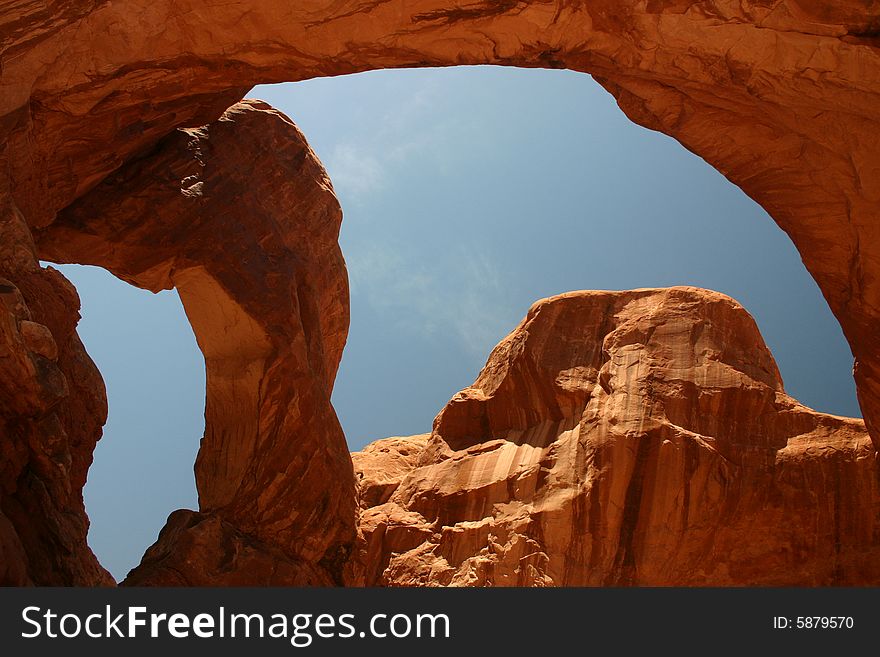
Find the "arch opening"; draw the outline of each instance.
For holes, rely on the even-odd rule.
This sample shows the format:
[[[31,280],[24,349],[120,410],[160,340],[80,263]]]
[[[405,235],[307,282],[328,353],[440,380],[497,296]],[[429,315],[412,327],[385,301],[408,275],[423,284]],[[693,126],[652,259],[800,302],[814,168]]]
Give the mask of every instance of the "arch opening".
[[[263,98],[295,119],[324,163],[345,211],[340,238],[352,284],[352,326],[332,399],[353,451],[380,437],[428,432],[433,417],[453,394],[473,381],[493,345],[512,329],[534,300],[574,289],[622,289],[693,284],[736,297],[754,315],[780,368],[789,394],[818,411],[860,418],[852,374],[852,354],[838,323],[791,241],[759,205],[712,167],[668,136],[637,126],[621,113],[613,98],[587,75],[573,71],[461,66],[453,68],[376,71],[347,76],[256,87],[248,96]],[[375,371],[389,372],[378,382]]]
[[[755,315],[781,367],[790,393],[820,410],[851,416],[858,414],[849,367],[851,356],[838,326],[788,240],[759,207],[713,169],[664,135],[639,128],[620,114],[610,96],[583,74],[557,71],[462,67],[379,72],[255,89],[248,95],[264,97],[298,122],[325,163],[347,215],[340,238],[351,271],[353,326],[333,399],[353,450],[385,435],[423,432],[446,399],[473,379],[488,352],[535,299],[576,288],[623,289],[653,285],[689,284],[718,289],[742,301]],[[217,326],[217,296],[190,293],[193,325]],[[255,323],[237,323],[262,360],[271,349]],[[199,287],[205,270],[192,267],[174,275],[183,296]],[[92,286],[73,280],[87,301]],[[778,287],[763,285],[775,269]],[[107,561],[117,579],[124,572]],[[820,354],[828,360],[819,362],[805,356]],[[237,338],[221,343],[234,350]],[[234,392],[218,408],[233,403]],[[840,392],[830,402],[827,390]]]
[[[155,295],[115,278],[111,273],[94,266],[58,265],[60,271],[78,288],[82,305],[78,333],[103,376],[107,390],[109,414],[102,439],[98,442],[83,494],[90,523],[89,544],[104,567],[120,582],[139,561],[145,548],[153,543],[171,511],[180,508],[198,508],[193,466],[204,429],[205,371],[202,357],[176,291],[167,290]]]

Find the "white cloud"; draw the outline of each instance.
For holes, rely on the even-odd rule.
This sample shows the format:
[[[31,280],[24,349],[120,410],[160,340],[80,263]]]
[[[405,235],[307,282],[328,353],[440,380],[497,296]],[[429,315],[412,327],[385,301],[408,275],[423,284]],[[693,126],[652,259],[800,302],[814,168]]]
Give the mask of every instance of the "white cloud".
[[[425,81],[405,101],[394,104],[393,109],[386,111],[375,125],[366,125],[360,133],[336,144],[324,162],[336,190],[345,201],[361,203],[377,193],[386,190],[394,169],[406,166],[415,159],[432,159],[442,172],[448,169],[450,143],[457,143],[450,138],[457,127],[436,111],[442,102],[441,90],[435,82]]]
[[[349,143],[336,145],[326,165],[335,189],[342,190],[357,198],[376,191],[383,187],[386,179],[385,167],[376,156],[356,144]]]
[[[370,305],[394,318],[400,329],[425,335],[435,335],[442,331],[452,332],[455,338],[471,352],[480,357],[487,357],[491,348],[516,324],[515,312],[507,302],[501,275],[496,266],[486,255],[465,246],[441,261],[426,263],[414,257],[407,257],[387,245],[374,244],[361,250],[348,262],[353,295],[365,295]]]

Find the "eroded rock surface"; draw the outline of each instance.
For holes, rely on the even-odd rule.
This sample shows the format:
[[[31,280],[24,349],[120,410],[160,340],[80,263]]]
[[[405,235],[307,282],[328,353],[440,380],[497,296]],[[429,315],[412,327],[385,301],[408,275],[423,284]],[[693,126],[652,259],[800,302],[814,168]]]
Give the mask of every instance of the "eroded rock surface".
[[[66,209],[50,227],[37,233],[41,252],[54,261],[98,264],[132,284],[155,291],[176,287],[206,362],[206,428],[195,467],[200,510],[175,512],[156,544],[127,580],[136,584],[330,584],[343,582],[343,570],[355,536],[355,497],[352,467],[344,437],[329,399],[348,329],[348,290],[345,266],[337,241],[342,214],[326,172],[295,126],[282,114],[258,101],[247,101],[231,107],[219,120],[202,128],[177,131]]]
[[[779,372],[751,317],[733,299],[691,287],[619,292],[575,292],[536,302],[520,325],[496,347],[475,383],[456,395],[436,418],[431,435],[379,440],[353,456],[360,483],[361,528],[368,544],[362,557],[366,584],[418,586],[746,585],[863,585],[880,583],[880,496],[877,458],[862,421],[815,413],[785,394]]]
[[[673,136],[745,190],[790,235],[841,324],[856,358],[855,379],[868,430],[880,444],[880,226],[876,220],[880,196],[880,2],[870,1],[741,0],[581,0],[451,3],[447,0],[306,2],[63,1],[11,5],[0,17],[0,212],[16,221],[15,239],[3,236],[2,287],[8,317],[0,330],[9,376],[0,404],[4,424],[1,546],[7,582],[94,583],[108,580],[86,547],[81,488],[105,411],[103,385],[74,334],[77,299],[57,273],[38,269],[37,257],[103,265],[134,284],[153,290],[178,285],[209,366],[208,434],[197,466],[201,509],[185,520],[178,514],[139,571],[140,581],[171,582],[176,558],[203,545],[209,532],[232,546],[255,540],[258,552],[279,551],[302,567],[288,581],[340,581],[355,531],[352,472],[333,412],[326,403],[344,337],[347,307],[330,232],[308,217],[330,185],[298,138],[281,134],[241,109],[223,113],[254,84],[394,67],[481,64],[566,68],[593,74],[633,121]],[[287,194],[256,196],[277,186],[297,185],[310,201],[299,207]],[[454,411],[446,425],[450,441],[461,422]],[[36,251],[13,257],[30,249],[28,229],[39,232]],[[198,558],[225,568],[215,552]],[[235,581],[238,565],[216,581]],[[577,407],[582,393],[572,393],[564,401]],[[629,564],[610,579],[626,580]]]
[[[255,83],[294,80],[388,67],[493,64],[570,69],[594,74],[635,122],[671,135],[712,164],[759,202],[791,237],[842,325],[858,362],[856,380],[867,427],[880,438],[880,363],[880,231],[876,218],[880,195],[880,1],[742,0],[537,0],[452,3],[447,0],[344,2],[282,1],[223,3],[120,0],[79,3],[63,0],[47,5],[17,5],[0,18],[0,137],[0,193],[10,193],[31,226],[40,227],[133,156],[145,152],[176,127],[201,125],[215,119]]]
[[[112,585],[113,579],[99,564],[85,542],[89,523],[83,505],[82,490],[107,411],[106,398],[102,379],[75,332],[80,301],[73,287],[56,269],[40,267],[29,231],[15,205],[0,205],[0,585]]]

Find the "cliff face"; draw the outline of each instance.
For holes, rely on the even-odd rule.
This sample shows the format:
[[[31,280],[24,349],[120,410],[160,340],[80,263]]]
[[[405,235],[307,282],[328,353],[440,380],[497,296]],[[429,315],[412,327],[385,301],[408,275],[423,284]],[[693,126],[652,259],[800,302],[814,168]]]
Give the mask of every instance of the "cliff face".
[[[593,74],[632,120],[675,137],[745,190],[790,235],[845,331],[856,358],[855,378],[868,430],[880,444],[880,228],[875,220],[880,197],[880,2],[866,1],[590,0],[451,3],[446,0],[343,2],[239,2],[58,0],[47,3],[17,3],[0,16],[0,348],[0,417],[3,429],[0,495],[0,580],[14,582],[95,584],[110,581],[88,550],[81,490],[106,411],[102,382],[76,337],[77,295],[56,271],[40,269],[37,258],[102,265],[136,286],[179,289],[208,368],[207,430],[196,468],[201,510],[176,514],[131,580],[140,583],[320,583],[349,581],[345,565],[357,532],[352,467],[328,399],[347,328],[347,296],[343,264],[335,242],[340,213],[323,170],[290,122],[259,103],[231,106],[255,83],[294,80],[388,67],[490,64],[571,69]],[[538,405],[515,413],[465,399],[451,411],[424,453],[440,455],[439,435],[459,451],[495,432],[473,433],[469,413],[525,431],[523,423],[544,416],[571,423],[585,397],[579,373],[551,397],[522,397]],[[716,441],[714,452],[745,472],[774,483],[794,466],[774,465],[773,475],[736,455],[747,434],[721,438],[697,421],[687,424],[663,401],[668,422]],[[636,558],[629,546],[601,558],[609,581],[630,581]],[[865,467],[870,449],[829,448],[840,468]],[[828,477],[803,483],[823,504],[842,495]],[[659,444],[622,469],[648,468],[672,439],[655,429]],[[604,532],[628,537],[634,521],[609,519]],[[384,454],[404,470],[412,457],[388,446]],[[761,427],[760,440],[791,438]],[[792,410],[782,416],[823,417]],[[781,396],[772,381],[754,378]],[[642,500],[644,485],[630,495]]]
[[[522,323],[496,347],[474,385],[458,393],[436,418],[431,435],[379,440],[353,456],[360,484],[366,585],[539,586],[630,585],[861,585],[880,582],[878,461],[862,421],[818,414],[785,395],[775,363],[750,316],[736,302],[720,294],[692,287],[624,292],[574,292],[535,303]]]

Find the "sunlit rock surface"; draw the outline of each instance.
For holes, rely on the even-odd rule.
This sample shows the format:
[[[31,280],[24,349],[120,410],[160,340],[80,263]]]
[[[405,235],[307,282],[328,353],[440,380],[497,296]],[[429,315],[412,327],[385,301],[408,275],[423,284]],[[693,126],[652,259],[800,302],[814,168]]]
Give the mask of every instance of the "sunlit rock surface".
[[[778,370],[751,317],[733,299],[695,287],[616,292],[574,292],[537,302],[520,325],[496,347],[475,383],[455,396],[436,418],[432,435],[379,440],[353,456],[360,483],[364,578],[367,585],[446,586],[755,585],[859,585],[880,583],[878,462],[862,421],[816,413],[785,394]]]
[[[227,110],[256,83],[303,79],[391,67],[484,64],[562,68],[593,74],[634,122],[670,135],[710,163],[762,205],[793,241],[840,323],[856,357],[855,380],[868,431],[880,442],[880,106],[880,4],[860,1],[594,0],[451,3],[445,0],[343,2],[62,1],[12,4],[0,15],[0,215],[2,231],[0,347],[3,351],[0,528],[0,582],[91,585],[110,581],[86,546],[81,491],[106,412],[103,383],[75,335],[77,296],[58,274],[38,267],[37,258],[98,264],[147,289],[178,286],[208,364],[208,430],[196,468],[201,510],[184,521],[179,513],[138,571],[142,581],[166,582],[187,549],[253,538],[258,552],[280,550],[300,572],[284,581],[318,583],[350,581],[348,556],[357,533],[352,469],[328,399],[348,324],[345,279],[334,238],[339,218],[326,177],[292,126],[279,132],[275,122],[245,118],[273,112],[264,106]],[[582,402],[584,371],[563,373],[558,395],[515,413],[495,409],[480,418],[517,417],[516,428],[537,417],[574,413]],[[440,459],[439,434],[459,451],[495,431],[475,434],[469,418],[484,402],[467,398],[451,406],[426,452]],[[866,445],[853,452],[834,447],[842,473],[818,482],[816,470],[802,484],[820,508],[839,498],[835,481],[849,491],[849,467],[864,467],[874,454]],[[737,447],[755,437],[718,430],[713,450],[746,474],[759,472]],[[221,563],[213,553],[189,561],[177,583],[241,581],[235,573],[191,574],[199,564]],[[626,547],[606,581],[629,581],[637,557]],[[667,421],[703,437],[706,420],[684,425],[679,411],[663,402]],[[848,581],[852,560],[842,552],[827,563],[842,563],[832,581]],[[535,582],[560,575],[535,562]],[[807,435],[848,422],[824,418]],[[780,456],[773,482],[795,466]],[[783,429],[754,435],[778,441],[790,438]],[[625,403],[614,416],[634,423]],[[313,218],[321,207],[332,216],[325,224]],[[589,553],[598,563],[619,558]],[[613,518],[622,529],[641,525]]]

